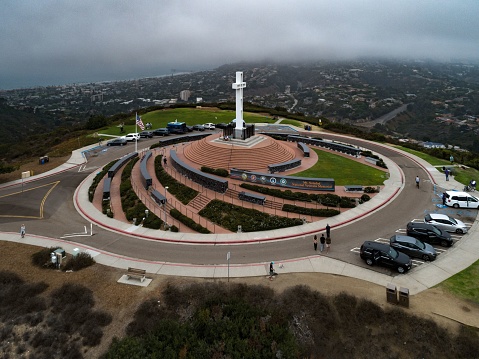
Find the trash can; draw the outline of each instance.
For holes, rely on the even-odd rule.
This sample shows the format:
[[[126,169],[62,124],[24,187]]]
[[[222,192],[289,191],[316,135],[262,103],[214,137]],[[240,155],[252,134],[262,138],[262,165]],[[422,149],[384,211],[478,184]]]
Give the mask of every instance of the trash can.
[[[407,288],[400,287],[399,292],[399,305],[403,306],[404,307],[409,308],[409,289]]]
[[[396,304],[398,303],[397,294],[397,289],[395,285],[390,283],[388,283],[386,287],[387,302],[389,303]]]

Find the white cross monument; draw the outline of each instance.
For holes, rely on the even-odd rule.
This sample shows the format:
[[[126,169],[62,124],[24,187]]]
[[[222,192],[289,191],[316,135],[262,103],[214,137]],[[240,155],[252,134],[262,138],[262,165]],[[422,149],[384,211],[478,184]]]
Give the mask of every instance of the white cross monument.
[[[242,138],[242,132],[245,126],[243,118],[243,90],[246,86],[246,84],[243,80],[243,72],[236,72],[236,83],[232,83],[232,88],[236,90],[236,115],[235,138]]]

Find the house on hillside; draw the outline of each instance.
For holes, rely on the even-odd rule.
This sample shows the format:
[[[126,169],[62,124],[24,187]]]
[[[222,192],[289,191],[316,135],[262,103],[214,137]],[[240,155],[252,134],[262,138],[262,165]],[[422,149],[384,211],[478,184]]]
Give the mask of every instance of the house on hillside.
[[[446,148],[445,144],[433,142],[427,141],[428,142],[423,142],[421,145],[425,148]]]

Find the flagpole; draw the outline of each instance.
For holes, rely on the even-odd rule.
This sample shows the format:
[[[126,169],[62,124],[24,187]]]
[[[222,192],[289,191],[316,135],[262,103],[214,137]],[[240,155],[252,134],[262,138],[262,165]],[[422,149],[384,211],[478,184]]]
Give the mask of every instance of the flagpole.
[[[138,116],[136,111],[135,116],[135,152],[138,152],[137,148],[137,144],[138,140],[136,137],[137,131],[137,122]]]

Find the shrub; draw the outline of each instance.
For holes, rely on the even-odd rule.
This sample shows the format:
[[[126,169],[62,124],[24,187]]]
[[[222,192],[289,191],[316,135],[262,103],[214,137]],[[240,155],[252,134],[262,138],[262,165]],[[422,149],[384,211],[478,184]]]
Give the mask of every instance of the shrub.
[[[370,200],[370,196],[367,194],[363,194],[360,198],[360,203],[362,203],[366,202]]]
[[[40,251],[33,254],[32,255],[32,264],[35,266],[42,268],[49,268],[54,266],[51,262],[51,253],[60,248],[59,246],[55,247],[45,248]]]
[[[364,189],[364,193],[375,193],[379,192],[377,188],[368,186],[369,187],[365,187]]]
[[[84,252],[80,252],[82,253],[79,253],[75,256],[73,256],[68,260],[64,266],[64,270],[70,270],[77,271],[90,266],[96,263],[92,256],[88,253]]]

